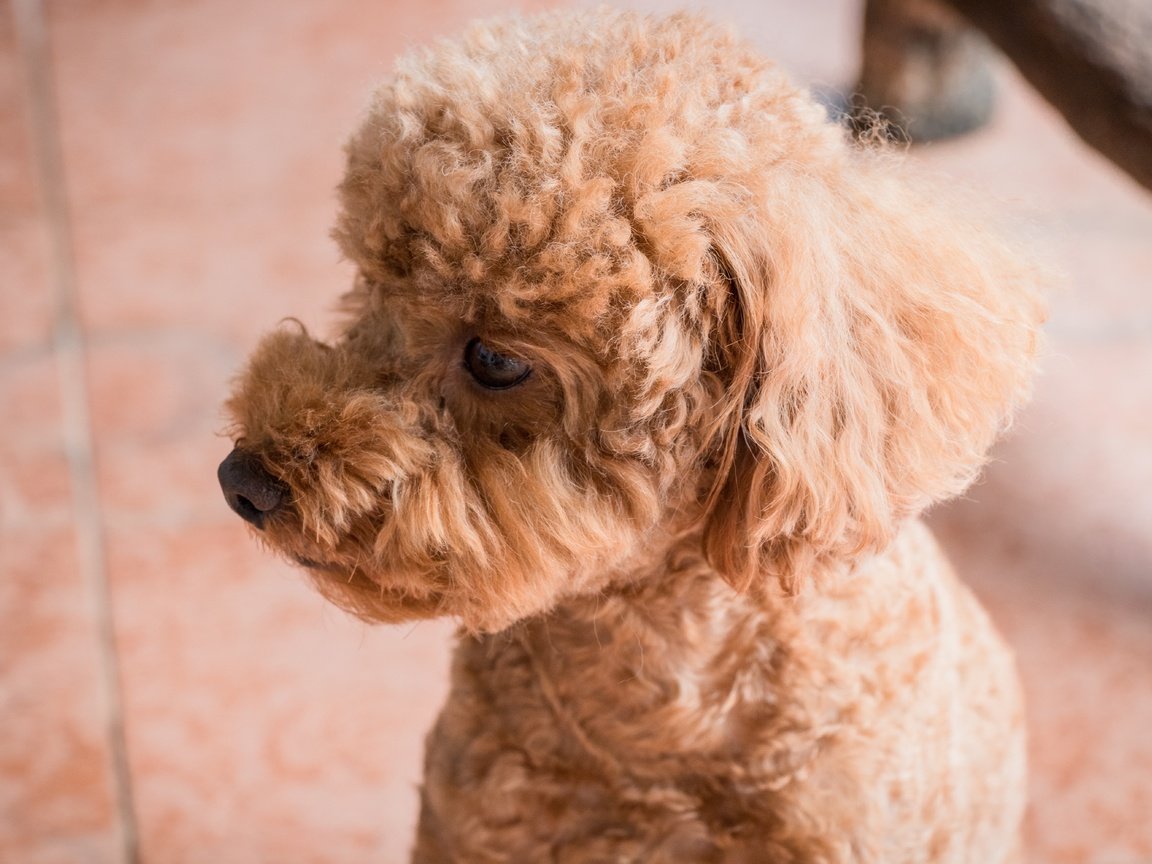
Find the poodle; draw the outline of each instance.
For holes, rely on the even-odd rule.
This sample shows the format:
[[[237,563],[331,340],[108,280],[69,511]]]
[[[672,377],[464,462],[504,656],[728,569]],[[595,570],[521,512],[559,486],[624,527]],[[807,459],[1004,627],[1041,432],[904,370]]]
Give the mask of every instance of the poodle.
[[[403,58],[349,143],[334,237],[357,270],[335,338],[322,342],[290,323],[261,341],[227,402],[236,447],[218,469],[226,500],[267,545],[305,568],[323,595],[372,623],[450,616],[460,623],[450,694],[428,741],[413,861],[418,864],[908,862],[1017,862],[1025,786],[1025,731],[1015,661],[973,596],[958,582],[918,514],[968,486],[1031,384],[1043,310],[1043,271],[938,187],[923,186],[894,155],[852,143],[805,92],[734,34],[689,14],[663,18],[599,9],[493,21]]]

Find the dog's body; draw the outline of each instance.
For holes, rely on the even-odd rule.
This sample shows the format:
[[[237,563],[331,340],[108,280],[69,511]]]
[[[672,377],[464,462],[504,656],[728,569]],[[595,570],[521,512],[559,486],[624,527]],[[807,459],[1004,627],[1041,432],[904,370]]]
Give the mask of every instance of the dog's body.
[[[219,471],[228,502],[277,549],[306,566],[324,594],[371,621],[455,615],[464,627],[449,702],[430,739],[416,862],[768,862],[1010,862],[1016,854],[1023,793],[1023,722],[1012,659],[915,517],[927,505],[964,489],[1030,384],[1041,310],[1034,267],[937,194],[914,192],[890,157],[852,147],[809,98],[740,41],[690,16],[660,20],[602,11],[480,26],[467,38],[409,58],[351,142],[336,237],[359,271],[343,329],[330,345],[285,328],[263,341],[230,403],[238,446]]]
[[[452,862],[616,862],[762,864],[781,862],[934,862],[1008,864],[1016,861],[1015,838],[1024,803],[1024,730],[1013,662],[978,605],[952,574],[924,526],[912,522],[886,552],[802,595],[759,602],[736,597],[705,563],[687,552],[652,581],[568,603],[505,633],[463,639],[457,650],[450,699],[428,741],[424,806],[415,863]]]

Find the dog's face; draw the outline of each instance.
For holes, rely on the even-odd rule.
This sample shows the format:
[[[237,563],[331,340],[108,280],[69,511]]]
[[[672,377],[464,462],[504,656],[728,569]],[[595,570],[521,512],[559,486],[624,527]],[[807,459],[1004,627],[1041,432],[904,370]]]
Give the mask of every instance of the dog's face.
[[[906,216],[907,201],[878,167],[852,166],[855,155],[809,100],[740,42],[690,17],[656,21],[610,12],[492,25],[408,60],[351,142],[336,238],[359,271],[338,337],[326,344],[289,325],[264,338],[229,402],[238,448],[220,469],[225,495],[273,547],[308,567],[325,594],[375,621],[453,614],[473,629],[495,629],[618,579],[652,578],[673,546],[695,543],[733,583],[770,571],[791,582],[805,562],[844,558],[884,542],[896,521],[966,482],[1026,380],[1036,317],[1025,266],[975,231]],[[950,229],[943,254],[924,251],[919,230]],[[986,258],[956,248],[968,238]]]
[[[702,413],[717,400],[716,375],[705,370],[704,320],[683,321],[647,261],[630,249],[552,250],[545,244],[532,256],[513,254],[479,274],[447,262],[413,265],[406,273],[362,275],[346,301],[350,324],[333,344],[322,344],[292,326],[266,337],[231,403],[243,452],[254,455],[286,492],[284,503],[261,517],[264,538],[311,568],[319,583],[342,602],[378,620],[453,613],[478,627],[496,627],[548,605],[560,594],[591,590],[628,568],[640,549],[667,548],[671,511],[692,496]],[[712,310],[698,309],[699,320],[716,315]]]

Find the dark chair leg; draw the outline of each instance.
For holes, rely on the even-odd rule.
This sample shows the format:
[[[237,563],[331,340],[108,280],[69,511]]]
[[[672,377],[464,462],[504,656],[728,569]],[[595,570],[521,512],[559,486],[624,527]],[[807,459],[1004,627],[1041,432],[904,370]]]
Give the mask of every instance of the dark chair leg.
[[[948,6],[936,0],[867,0],[865,8],[862,70],[853,101],[851,117],[859,131],[871,130],[878,116],[890,136],[925,141],[960,135],[981,126],[990,118],[994,102],[994,84],[989,65],[991,50],[983,36]]]
[[[1079,136],[1145,187],[1152,190],[1152,3],[1143,0],[866,0],[862,68],[850,116],[858,131],[872,132],[878,115],[890,136],[922,141],[942,138],[976,129],[989,118],[994,100],[988,39],[1005,54],[1037,91],[1055,107]]]

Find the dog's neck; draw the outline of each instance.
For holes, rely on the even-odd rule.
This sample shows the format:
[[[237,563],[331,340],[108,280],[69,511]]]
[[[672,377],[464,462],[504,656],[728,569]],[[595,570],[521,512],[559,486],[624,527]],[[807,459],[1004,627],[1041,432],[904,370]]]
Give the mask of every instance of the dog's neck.
[[[767,592],[754,596],[736,592],[687,544],[670,553],[661,571],[627,583],[616,583],[597,595],[568,599],[549,613],[532,618],[503,633],[476,640],[487,660],[474,653],[470,662],[512,662],[530,679],[540,707],[565,734],[567,747],[575,749],[600,772],[662,775],[670,762],[709,775],[732,772],[734,749],[745,747],[744,736],[788,727],[797,708],[781,695],[797,691],[792,678],[806,673],[806,663],[792,651],[796,633],[826,591],[813,587],[796,597]],[[778,781],[807,759],[807,752],[779,738],[779,758],[760,761],[772,767],[768,775],[746,780],[759,786]]]

